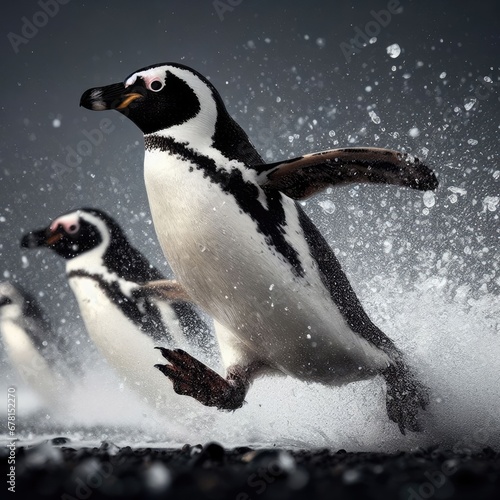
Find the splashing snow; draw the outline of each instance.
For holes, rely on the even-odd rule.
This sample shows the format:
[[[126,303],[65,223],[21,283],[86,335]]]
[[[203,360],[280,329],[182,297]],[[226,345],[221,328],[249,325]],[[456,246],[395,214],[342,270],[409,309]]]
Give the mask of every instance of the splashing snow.
[[[375,111],[371,110],[369,111],[369,115],[373,123],[378,124],[382,123],[380,118],[376,113]]]
[[[423,195],[423,200],[424,204],[427,208],[431,208],[435,205],[436,199],[435,194],[431,191],[425,191]]]
[[[394,43],[386,48],[387,54],[392,58],[397,58],[401,53],[401,48],[398,43]]]

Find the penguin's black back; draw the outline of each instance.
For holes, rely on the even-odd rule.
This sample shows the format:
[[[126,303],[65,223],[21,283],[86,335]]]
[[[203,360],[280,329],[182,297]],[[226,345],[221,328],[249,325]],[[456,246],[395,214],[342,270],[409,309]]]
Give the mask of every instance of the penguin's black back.
[[[142,283],[157,280],[164,279],[164,275],[157,269],[149,263],[142,253],[132,246],[116,221],[105,213],[97,209],[91,208],[82,208],[81,210],[92,214],[103,220],[109,228],[111,236],[110,240],[110,244],[103,257],[104,265],[111,271],[115,272],[119,277],[131,282]]]

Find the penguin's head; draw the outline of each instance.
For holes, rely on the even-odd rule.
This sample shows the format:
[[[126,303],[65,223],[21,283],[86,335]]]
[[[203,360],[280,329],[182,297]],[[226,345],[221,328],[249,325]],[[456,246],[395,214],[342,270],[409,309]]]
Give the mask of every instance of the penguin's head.
[[[211,136],[214,132],[214,128],[220,106],[224,109],[220,96],[211,83],[198,72],[188,67],[175,63],[162,63],[143,68],[131,74],[124,82],[87,90],[81,97],[80,105],[91,110],[104,110],[115,109],[122,113],[138,126],[144,134],[158,133],[181,127],[189,129],[191,133]]]
[[[103,265],[108,272],[112,272],[121,278],[141,283],[164,278],[163,274],[158,270],[135,248],[131,244],[120,226],[113,218],[103,211],[92,208],[81,208],[59,216],[45,228],[27,233],[21,238],[21,248],[49,248],[68,261],[67,265],[74,269],[95,269]]]
[[[47,247],[66,259],[72,259],[85,254],[90,256],[91,252],[97,257],[101,257],[109,246],[113,230],[121,232],[117,224],[105,213],[97,209],[85,208],[64,214],[58,217],[46,228],[29,232],[22,237],[21,247],[30,248]]]
[[[3,320],[9,319],[10,320],[18,320],[24,315],[24,311],[26,307],[26,302],[24,296],[24,292],[18,287],[9,282],[0,282],[0,319]]]

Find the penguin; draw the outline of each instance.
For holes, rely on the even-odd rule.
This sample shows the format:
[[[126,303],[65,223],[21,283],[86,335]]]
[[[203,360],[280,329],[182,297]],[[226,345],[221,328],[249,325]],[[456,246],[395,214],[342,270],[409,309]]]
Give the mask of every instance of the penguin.
[[[197,71],[178,63],[160,63],[135,71],[121,83],[89,89],[82,94],[80,105],[91,110],[117,110],[137,125],[144,135],[145,152],[144,171],[146,188],[155,229],[164,253],[178,280],[189,296],[221,326],[216,333],[225,369],[225,376],[219,375],[186,351],[165,348],[160,351],[168,363],[156,366],[172,383],[177,393],[193,397],[203,404],[225,410],[241,408],[252,381],[265,374],[285,374],[304,381],[338,386],[381,375],[386,384],[386,406],[389,419],[397,424],[401,432],[423,430],[420,409],[425,409],[429,400],[428,390],[408,365],[402,352],[368,317],[333,252],[318,229],[303,211],[298,202],[330,186],[343,186],[351,183],[390,184],[421,190],[435,190],[439,182],[429,166],[406,154],[386,149],[366,147],[326,150],[266,165],[247,135],[229,114],[220,95],[210,81]]]
[[[54,333],[46,316],[32,295],[28,293],[19,285],[3,281],[0,285],[0,335],[5,352],[10,365],[21,379],[37,393],[45,405],[59,409],[63,409],[69,395],[72,367],[67,363],[68,349],[64,339]]]
[[[117,222],[105,212],[94,208],[82,208],[56,217],[48,227],[25,234],[20,245],[25,248],[47,247],[66,260],[66,276],[78,303],[82,318],[91,339],[120,377],[152,406],[162,408],[172,395],[164,383],[164,377],[153,367],[161,357],[155,346],[191,347],[206,359],[212,351],[211,344],[215,344],[208,324],[175,281],[164,280],[163,275],[135,248],[131,245]],[[160,292],[148,284],[152,280],[162,285]]]

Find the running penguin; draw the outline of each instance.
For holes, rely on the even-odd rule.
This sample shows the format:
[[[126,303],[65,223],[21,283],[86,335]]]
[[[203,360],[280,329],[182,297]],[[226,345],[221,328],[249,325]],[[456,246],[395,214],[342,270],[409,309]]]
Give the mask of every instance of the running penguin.
[[[75,362],[71,362],[68,355],[69,347],[66,340],[52,329],[49,321],[34,297],[20,286],[7,281],[0,283],[0,339],[10,365],[21,380],[33,389],[47,407],[55,407],[60,410],[66,409],[72,383],[76,377],[81,372]]]
[[[117,222],[103,211],[92,208],[81,208],[57,217],[45,228],[28,233],[22,239],[21,246],[27,248],[47,247],[66,260],[66,276],[78,302],[81,314],[90,337],[109,363],[129,386],[140,393],[149,403],[158,408],[163,408],[165,403],[171,401],[171,391],[165,386],[163,376],[153,367],[162,357],[153,347],[164,346],[191,348],[205,359],[209,357],[215,343],[212,336],[210,327],[178,284],[174,281],[164,280],[164,276],[136,249],[131,245]],[[162,285],[161,290],[147,284],[151,280]]]
[[[138,126],[144,135],[145,149],[144,169],[147,192],[156,232],[167,260],[187,294],[220,324],[217,336],[226,372],[224,378],[183,350],[161,349],[168,363],[157,366],[172,382],[177,393],[191,396],[205,405],[231,410],[241,407],[252,380],[267,373],[283,373],[302,380],[336,386],[381,375],[387,386],[386,406],[389,418],[397,423],[401,432],[422,430],[418,412],[428,405],[428,393],[408,365],[399,349],[368,317],[333,252],[320,232],[297,203],[327,187],[358,183],[380,183],[434,191],[439,183],[430,168],[406,154],[379,148],[352,148],[328,150],[266,165],[246,134],[227,112],[221,97],[212,84],[197,71],[178,63],[160,63],[135,71],[121,83],[89,89],[81,96],[81,105],[91,110],[118,110]]]

